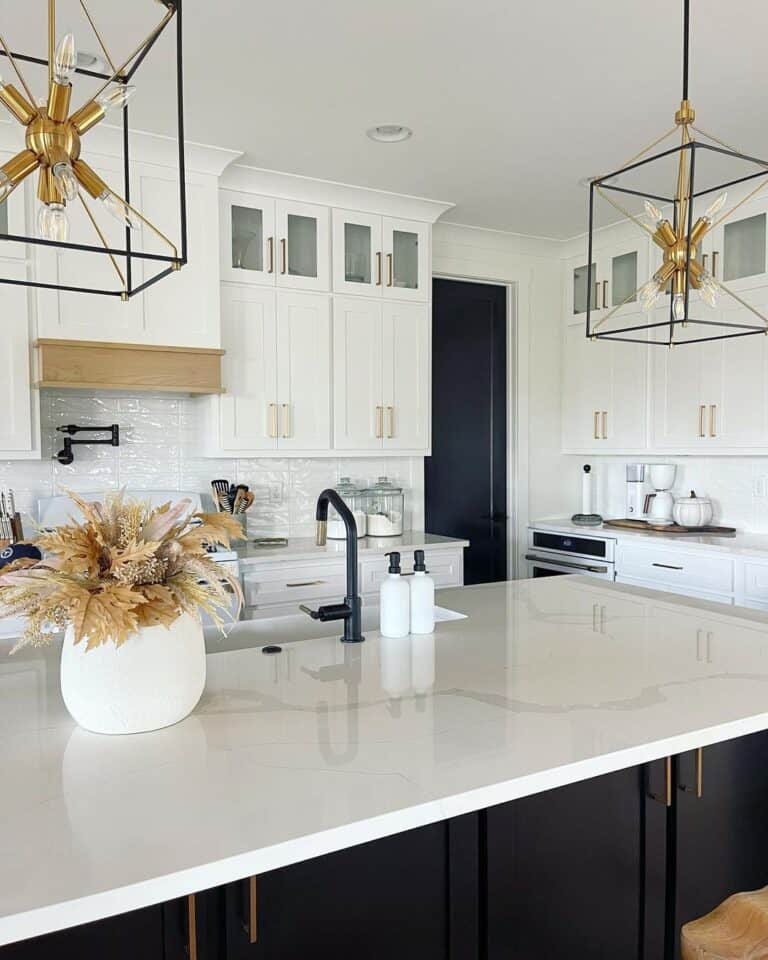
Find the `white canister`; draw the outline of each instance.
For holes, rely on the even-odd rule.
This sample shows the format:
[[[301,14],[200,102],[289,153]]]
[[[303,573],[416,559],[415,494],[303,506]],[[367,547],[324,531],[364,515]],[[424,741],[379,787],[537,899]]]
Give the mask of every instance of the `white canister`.
[[[118,647],[111,641],[87,651],[85,640],[75,645],[72,625],[66,630],[61,657],[61,686],[64,702],[73,719],[86,730],[104,734],[131,734],[156,730],[179,722],[195,708],[203,692],[206,676],[206,659],[203,629],[199,619],[185,612],[167,628],[161,625],[141,628]]]
[[[712,502],[707,498],[696,497],[695,491],[691,491],[691,497],[676,499],[673,509],[673,518],[678,525],[688,528],[694,528],[705,527],[711,523],[713,516]]]

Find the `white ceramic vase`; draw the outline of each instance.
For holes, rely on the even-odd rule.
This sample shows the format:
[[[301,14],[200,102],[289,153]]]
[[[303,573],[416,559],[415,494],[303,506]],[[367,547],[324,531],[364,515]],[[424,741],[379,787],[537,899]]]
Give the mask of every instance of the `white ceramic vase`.
[[[169,627],[155,626],[140,629],[118,648],[110,641],[87,652],[85,641],[74,645],[72,626],[66,630],[61,659],[61,686],[64,702],[73,719],[86,730],[104,734],[131,734],[160,729],[179,722],[193,710],[202,695],[206,677],[206,662],[203,630],[199,619],[185,613]]]

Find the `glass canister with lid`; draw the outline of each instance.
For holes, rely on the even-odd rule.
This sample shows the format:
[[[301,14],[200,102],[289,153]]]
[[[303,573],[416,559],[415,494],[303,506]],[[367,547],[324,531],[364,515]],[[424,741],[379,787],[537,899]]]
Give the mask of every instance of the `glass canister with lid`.
[[[378,481],[367,490],[367,531],[369,536],[400,536],[403,532],[404,500],[403,489],[395,485],[386,477],[379,477]]]
[[[358,538],[366,536],[366,498],[367,491],[356,484],[348,477],[342,477],[335,488],[354,515],[357,527]],[[342,519],[333,507],[329,504],[327,531],[327,538],[341,540],[346,540],[346,529]]]

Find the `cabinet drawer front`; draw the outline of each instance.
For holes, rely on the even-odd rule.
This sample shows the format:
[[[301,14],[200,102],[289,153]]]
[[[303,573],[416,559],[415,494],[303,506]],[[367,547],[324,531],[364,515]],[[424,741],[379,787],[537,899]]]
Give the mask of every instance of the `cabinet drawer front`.
[[[733,561],[724,557],[716,557],[650,546],[618,543],[616,557],[616,568],[619,576],[640,579],[652,584],[664,584],[686,593],[686,588],[697,589],[723,594],[733,594]]]
[[[460,553],[451,551],[438,551],[431,553],[425,550],[425,558],[427,569],[437,588],[463,585],[463,573]],[[364,595],[377,594],[382,582],[387,578],[388,560],[384,557],[377,557],[363,561],[361,576],[361,591]],[[404,573],[409,573],[412,566],[412,560],[405,554],[402,560]]]
[[[743,596],[745,600],[768,602],[768,563],[761,562],[756,560],[743,560]]]
[[[266,569],[252,570],[245,567],[243,573],[243,585],[246,607],[256,607],[278,603],[300,603],[332,597],[340,600],[344,596],[346,581],[344,560],[337,562],[312,562]]]

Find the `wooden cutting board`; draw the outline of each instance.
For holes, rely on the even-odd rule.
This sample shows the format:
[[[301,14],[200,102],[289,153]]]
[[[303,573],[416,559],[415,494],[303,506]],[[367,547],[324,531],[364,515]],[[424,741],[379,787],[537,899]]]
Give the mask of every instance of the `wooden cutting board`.
[[[700,536],[704,535],[713,536],[732,537],[736,535],[736,528],[717,526],[712,525],[695,528],[684,527],[677,524],[665,525],[655,525],[642,520],[626,519],[603,520],[604,527],[632,530],[666,535],[683,536],[687,535]]]

